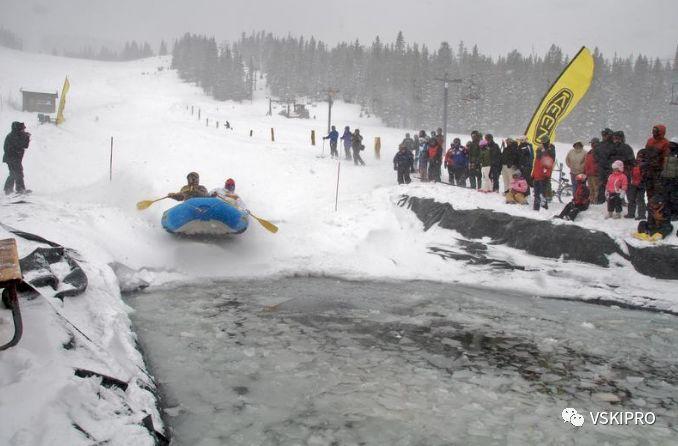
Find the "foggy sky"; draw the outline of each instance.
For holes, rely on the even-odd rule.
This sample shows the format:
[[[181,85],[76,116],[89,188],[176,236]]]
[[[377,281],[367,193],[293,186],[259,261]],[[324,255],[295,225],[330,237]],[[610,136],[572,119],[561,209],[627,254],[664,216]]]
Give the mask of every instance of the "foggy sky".
[[[552,43],[559,44],[565,53],[572,55],[583,45],[600,48],[607,57],[616,53],[622,56],[641,53],[666,60],[673,59],[678,41],[678,0],[410,0],[91,0],[0,0],[0,25],[20,34],[29,49],[37,49],[43,39],[58,45],[64,42],[74,42],[78,45],[92,44],[95,48],[103,43],[113,46],[128,40],[148,40],[156,51],[161,37],[170,41],[187,31],[214,35],[219,41],[237,39],[241,32],[264,30],[280,35],[312,35],[330,44],[358,39],[369,45],[377,34],[383,41],[392,42],[401,29],[407,42],[424,43],[436,50],[441,41],[448,41],[454,49],[461,39],[469,46],[477,43],[481,52],[495,56],[516,49],[525,54],[543,54]]]

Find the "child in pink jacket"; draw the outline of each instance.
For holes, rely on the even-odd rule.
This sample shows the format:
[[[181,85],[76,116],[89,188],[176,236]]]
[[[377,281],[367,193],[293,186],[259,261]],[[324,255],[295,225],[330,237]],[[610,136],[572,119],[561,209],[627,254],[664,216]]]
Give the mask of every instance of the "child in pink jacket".
[[[506,203],[511,204],[527,204],[527,200],[525,195],[528,189],[528,185],[520,170],[516,170],[513,174],[509,186],[509,190],[506,194]]]
[[[609,175],[606,187],[607,206],[608,214],[605,218],[613,218],[617,219],[621,218],[623,195],[624,197],[628,187],[628,180],[624,172],[624,166],[622,161],[617,160],[612,163],[613,172]]]

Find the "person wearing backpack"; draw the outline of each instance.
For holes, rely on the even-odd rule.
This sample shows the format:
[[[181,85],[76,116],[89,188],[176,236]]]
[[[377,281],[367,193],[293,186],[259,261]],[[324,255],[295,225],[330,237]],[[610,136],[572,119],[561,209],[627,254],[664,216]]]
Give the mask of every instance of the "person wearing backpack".
[[[345,159],[347,160],[351,160],[351,155],[352,139],[353,135],[350,130],[350,126],[345,126],[344,132],[342,136],[341,135],[341,140],[343,141],[345,153]]]
[[[354,164],[357,165],[365,166],[365,163],[361,157],[360,152],[366,147],[362,143],[363,138],[360,133],[359,129],[355,129],[352,135],[351,144],[353,155]]]
[[[449,183],[455,185],[462,187],[466,187],[466,173],[468,166],[468,155],[466,147],[462,146],[459,138],[454,138],[450,148],[447,152],[445,162],[450,176]]]

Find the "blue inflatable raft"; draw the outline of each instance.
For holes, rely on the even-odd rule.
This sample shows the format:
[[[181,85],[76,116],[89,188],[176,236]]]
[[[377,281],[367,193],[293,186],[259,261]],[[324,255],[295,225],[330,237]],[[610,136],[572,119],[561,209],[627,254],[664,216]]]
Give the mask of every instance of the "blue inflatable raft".
[[[204,197],[206,198],[191,198],[167,210],[163,215],[161,222],[164,229],[171,233],[180,235],[213,236],[219,236],[242,233],[248,228],[248,213],[218,198]]]

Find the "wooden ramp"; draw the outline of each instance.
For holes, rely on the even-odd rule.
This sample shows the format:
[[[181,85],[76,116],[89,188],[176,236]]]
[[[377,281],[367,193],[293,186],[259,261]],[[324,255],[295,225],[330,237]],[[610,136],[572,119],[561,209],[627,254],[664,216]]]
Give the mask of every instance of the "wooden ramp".
[[[0,288],[3,288],[2,299],[4,306],[11,309],[14,326],[14,334],[10,341],[0,346],[0,351],[16,345],[21,338],[23,329],[21,316],[17,294],[17,287],[22,280],[22,276],[19,261],[17,248],[15,239],[5,239],[0,241]]]

